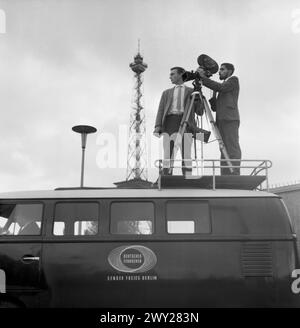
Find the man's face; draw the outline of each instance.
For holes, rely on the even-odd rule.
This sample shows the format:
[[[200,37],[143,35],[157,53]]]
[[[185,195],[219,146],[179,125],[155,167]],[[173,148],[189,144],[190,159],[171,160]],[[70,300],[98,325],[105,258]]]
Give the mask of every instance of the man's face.
[[[222,65],[221,66],[219,70],[219,78],[220,80],[224,80],[230,76],[232,71],[227,69],[226,66]]]
[[[172,84],[181,84],[183,83],[182,78],[182,74],[179,74],[177,70],[178,69],[173,69],[172,71],[171,69],[170,75],[170,79]]]

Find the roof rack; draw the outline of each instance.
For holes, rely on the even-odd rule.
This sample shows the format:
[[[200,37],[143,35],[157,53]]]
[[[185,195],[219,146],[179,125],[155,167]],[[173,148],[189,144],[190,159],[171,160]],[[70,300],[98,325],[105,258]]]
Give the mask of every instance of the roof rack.
[[[181,175],[163,175],[163,168],[167,168],[170,167],[171,160],[160,160],[155,160],[155,166],[159,168],[158,189],[179,188],[186,188],[217,189],[235,189],[252,190],[256,189],[269,191],[268,173],[268,169],[272,167],[272,162],[269,160],[239,160],[241,165],[237,166],[233,165],[230,166],[219,164],[227,160],[213,159],[200,160],[196,159],[184,159],[185,163],[190,163],[188,167],[192,168],[193,172],[196,171],[196,175],[185,176]],[[235,168],[240,168],[242,175],[217,175],[216,173],[217,169],[226,168],[230,167]],[[181,164],[183,160],[173,160],[172,166],[173,170],[182,168]],[[230,161],[237,161],[237,159],[230,159]],[[266,186],[263,189],[263,184],[265,182]]]
[[[117,189],[114,187],[58,187],[54,189],[55,191],[70,190],[95,190],[112,189]]]

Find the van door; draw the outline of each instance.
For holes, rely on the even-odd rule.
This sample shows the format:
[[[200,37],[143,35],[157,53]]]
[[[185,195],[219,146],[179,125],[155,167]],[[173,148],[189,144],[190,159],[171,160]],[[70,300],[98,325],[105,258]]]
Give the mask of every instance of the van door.
[[[124,281],[116,281],[123,274],[118,265],[123,266],[115,261],[120,250],[127,246],[140,245],[135,247],[131,247],[123,252],[126,259],[125,275],[131,278],[130,270],[142,265],[131,262],[141,259],[127,256],[140,256],[145,247],[140,246],[141,240],[150,240],[154,225],[154,203],[147,201],[125,201],[124,199],[116,201],[102,200],[68,200],[60,201],[54,204],[54,214],[52,226],[48,226],[47,235],[44,240],[43,251],[43,274],[51,297],[49,307],[112,307],[141,305],[145,295],[144,291],[151,292],[152,281]],[[149,261],[142,266],[150,270]],[[111,221],[107,220],[111,214]]]
[[[38,306],[38,295],[40,288],[39,284],[40,280],[40,267],[42,240],[41,239],[41,228],[43,212],[43,203],[7,201],[9,202],[0,201],[0,269],[4,277],[5,285],[0,292],[0,304],[10,305],[24,305],[28,307],[34,307]]]
[[[54,212],[53,222],[49,221],[52,225],[48,225],[46,235],[43,246],[43,255],[42,272],[50,298],[44,306],[55,307],[82,307],[101,306],[94,300],[100,292],[101,296],[103,292],[96,283],[103,272],[103,267],[102,252],[103,244],[97,236],[99,229],[98,225],[100,205],[97,201],[66,201],[53,202]]]

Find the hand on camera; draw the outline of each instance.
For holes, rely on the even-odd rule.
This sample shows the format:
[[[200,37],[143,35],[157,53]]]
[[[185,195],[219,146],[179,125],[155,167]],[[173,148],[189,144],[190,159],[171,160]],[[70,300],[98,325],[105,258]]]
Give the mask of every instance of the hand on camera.
[[[204,69],[200,67],[198,67],[196,71],[198,72],[201,77],[205,77],[206,76],[205,73]]]

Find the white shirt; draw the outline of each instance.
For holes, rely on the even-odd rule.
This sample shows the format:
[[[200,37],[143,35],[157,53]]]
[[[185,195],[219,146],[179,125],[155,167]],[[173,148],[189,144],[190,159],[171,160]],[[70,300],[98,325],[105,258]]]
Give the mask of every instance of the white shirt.
[[[184,112],[184,100],[185,88],[186,88],[184,84],[180,84],[182,85],[176,85],[174,88],[172,103],[169,113],[170,114],[180,114]],[[177,108],[177,104],[179,91],[179,88],[181,88],[181,98],[179,101],[179,108]]]

